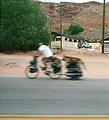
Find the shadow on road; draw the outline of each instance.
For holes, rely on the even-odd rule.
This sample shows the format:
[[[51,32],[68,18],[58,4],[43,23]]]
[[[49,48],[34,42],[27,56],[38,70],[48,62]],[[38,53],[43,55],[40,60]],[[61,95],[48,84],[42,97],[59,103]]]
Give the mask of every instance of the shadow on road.
[[[63,81],[67,80],[68,81],[77,81],[86,80],[83,78],[72,78],[62,77],[58,79],[52,79],[48,77],[36,77],[38,78],[32,79],[26,78],[26,79],[34,81],[35,80],[45,80],[43,81],[47,80],[58,81]]]

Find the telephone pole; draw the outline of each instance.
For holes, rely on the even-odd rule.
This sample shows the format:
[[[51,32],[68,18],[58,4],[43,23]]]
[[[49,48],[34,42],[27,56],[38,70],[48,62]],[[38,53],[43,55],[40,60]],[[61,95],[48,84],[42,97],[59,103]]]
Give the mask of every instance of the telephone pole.
[[[52,31],[52,15],[50,18],[50,49],[51,47],[51,43],[52,39],[51,35]]]
[[[60,50],[62,50],[62,6],[60,4],[60,29],[61,35],[60,46]]]
[[[63,12],[62,7],[65,6],[61,4],[59,5],[60,9],[60,31],[61,35],[60,44],[60,50],[62,50],[62,18]]]
[[[102,27],[102,53],[104,53],[104,40],[105,28],[105,0],[104,0],[103,5],[103,18],[102,22],[103,20]]]
[[[61,35],[60,40],[60,50],[62,50],[62,18],[63,12],[62,8],[64,5],[60,3],[60,5],[56,7],[59,7],[60,9],[60,31]]]

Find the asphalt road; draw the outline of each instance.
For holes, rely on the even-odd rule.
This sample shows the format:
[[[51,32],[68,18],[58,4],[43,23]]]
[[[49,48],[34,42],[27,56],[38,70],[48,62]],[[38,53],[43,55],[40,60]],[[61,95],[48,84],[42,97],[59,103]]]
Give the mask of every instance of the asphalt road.
[[[47,78],[42,77],[38,77],[38,78],[32,80],[25,77],[0,77],[0,114],[32,114],[43,115],[41,114],[48,115],[65,115],[63,114],[70,115],[109,115],[109,78],[83,78],[80,80],[69,80],[65,78],[62,78],[58,80],[51,80],[50,78],[46,77]]]

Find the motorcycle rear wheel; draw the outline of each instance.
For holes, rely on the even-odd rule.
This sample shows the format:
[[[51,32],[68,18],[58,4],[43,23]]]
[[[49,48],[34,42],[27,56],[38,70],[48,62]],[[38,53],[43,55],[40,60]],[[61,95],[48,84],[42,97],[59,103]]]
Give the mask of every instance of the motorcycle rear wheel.
[[[25,69],[25,74],[28,78],[33,79],[34,79],[38,76],[39,72],[37,69],[36,72],[30,72],[30,69],[36,69],[36,67],[34,66],[27,66]]]
[[[59,79],[61,76],[62,75],[61,70],[59,72],[55,73],[54,72],[53,68],[50,69],[49,77],[52,79]]]
[[[50,73],[49,75],[51,79],[59,79],[61,77],[61,73],[55,73],[57,74],[53,73]]]

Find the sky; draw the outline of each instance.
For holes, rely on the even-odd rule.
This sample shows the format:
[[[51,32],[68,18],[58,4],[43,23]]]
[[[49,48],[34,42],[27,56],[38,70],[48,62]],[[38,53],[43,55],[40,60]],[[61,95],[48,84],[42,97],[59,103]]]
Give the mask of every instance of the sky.
[[[47,2],[58,2],[56,3],[63,2],[71,2],[80,3],[92,1],[96,1],[102,3],[103,3],[104,0],[40,0],[38,1]],[[105,0],[105,2],[109,2],[109,0]],[[34,0],[36,1],[38,0]]]

